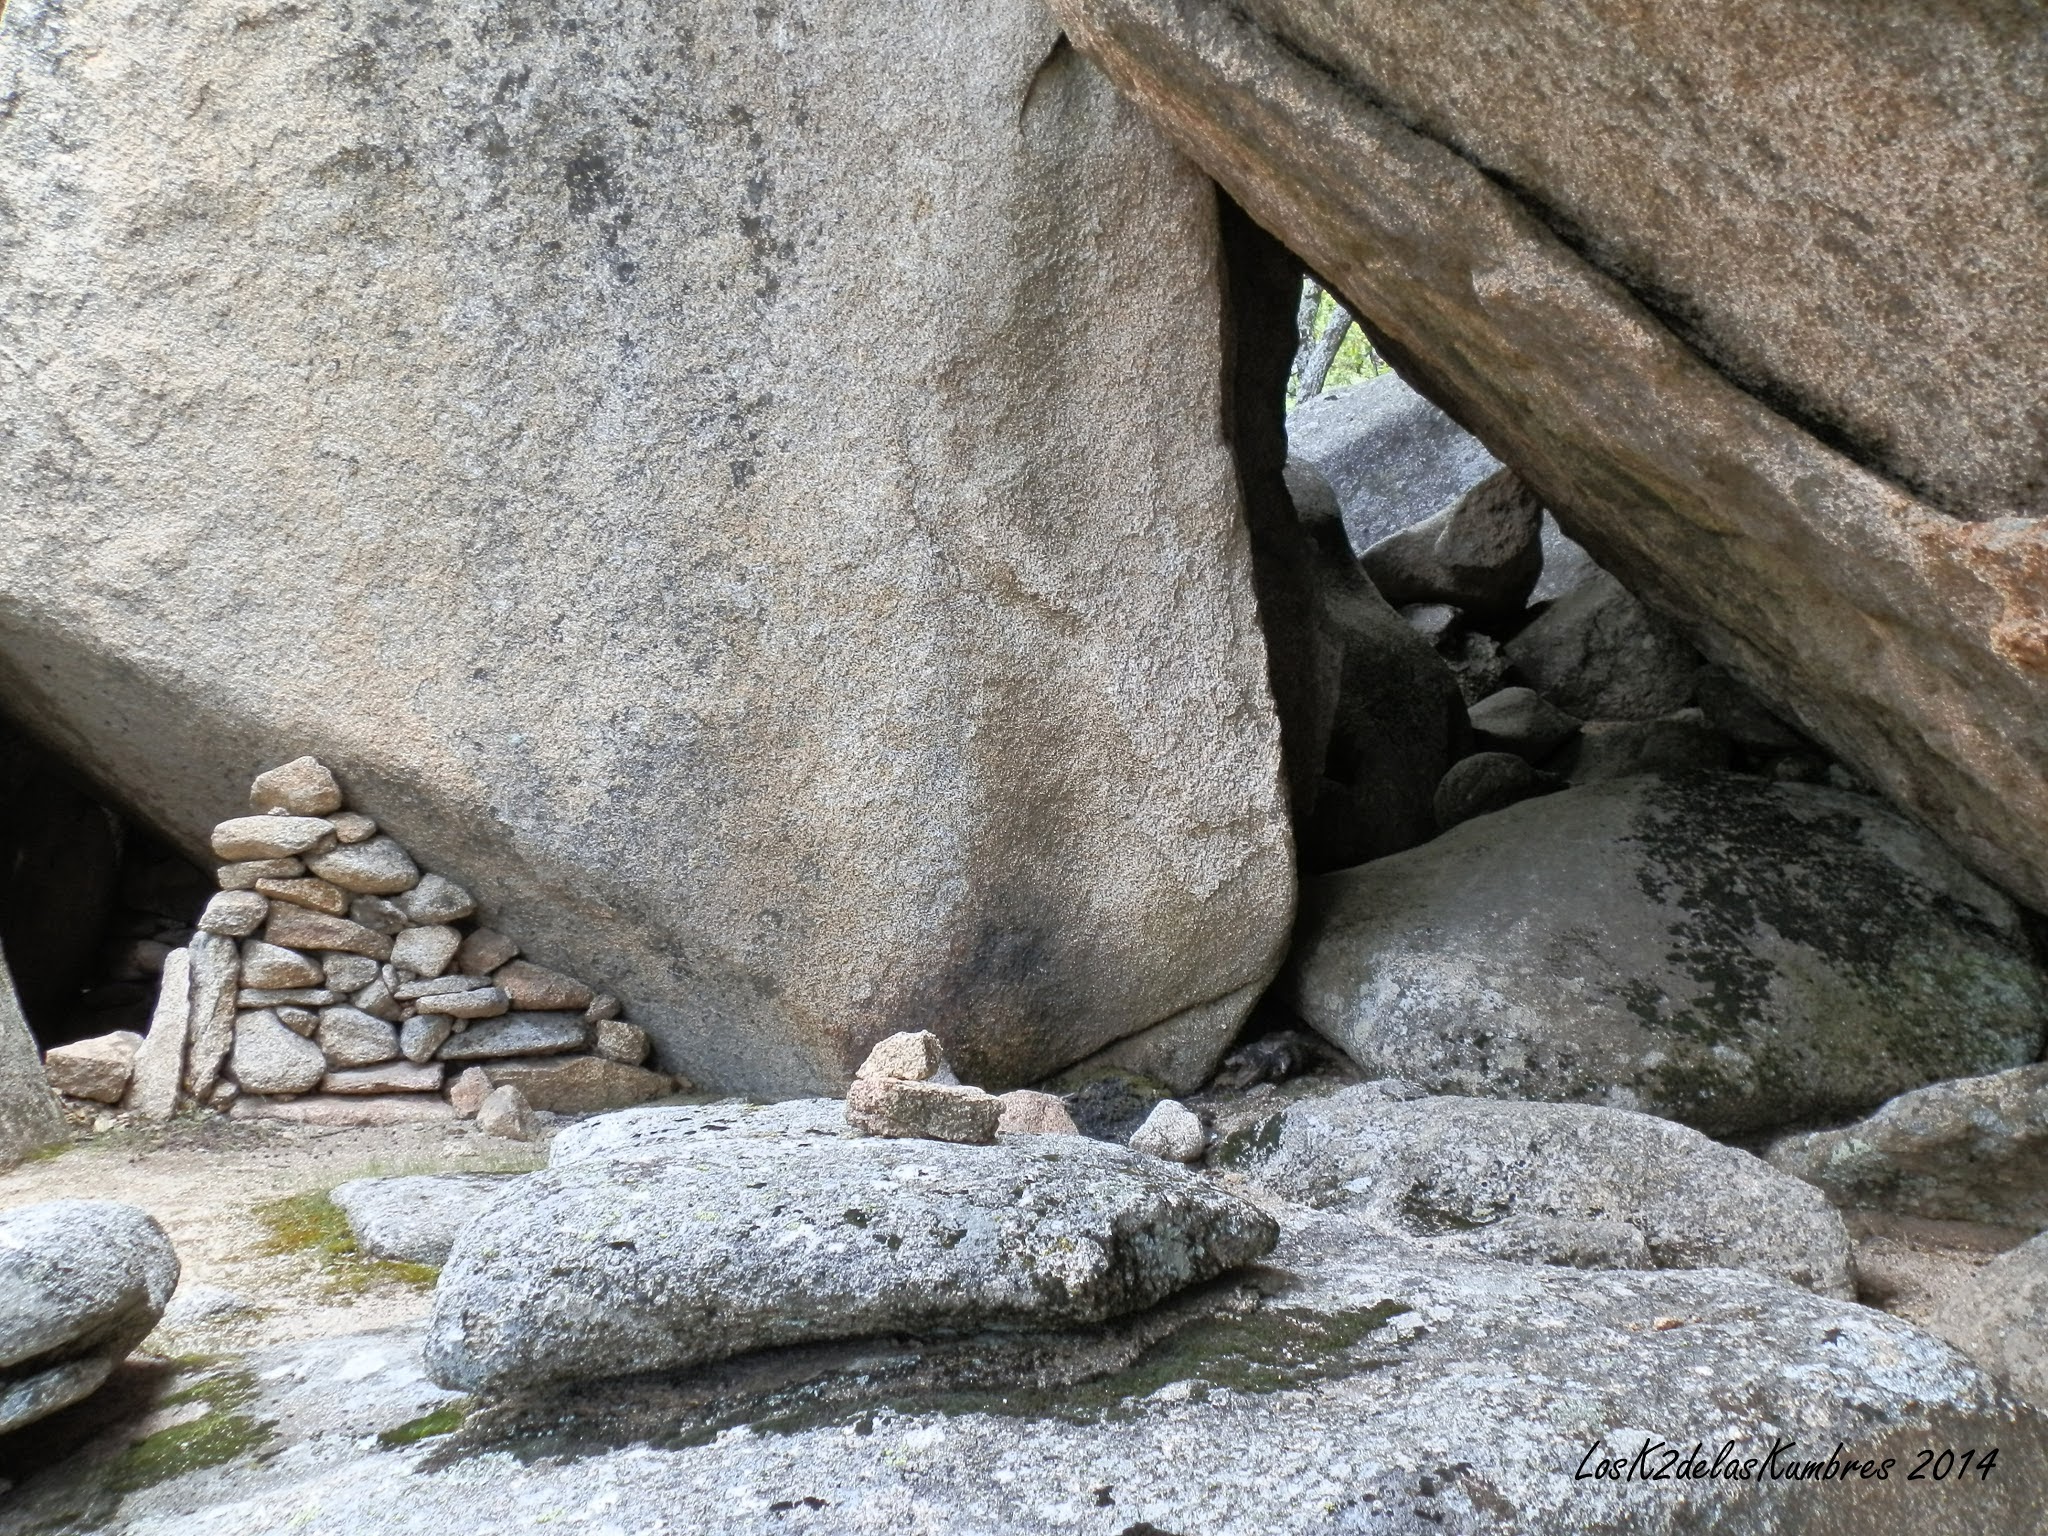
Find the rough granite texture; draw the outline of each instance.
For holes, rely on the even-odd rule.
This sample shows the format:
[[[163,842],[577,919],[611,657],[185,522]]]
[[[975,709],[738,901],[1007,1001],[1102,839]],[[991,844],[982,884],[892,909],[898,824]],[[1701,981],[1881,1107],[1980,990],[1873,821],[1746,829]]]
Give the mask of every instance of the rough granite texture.
[[[1216,1151],[1217,1160],[1276,1193],[1358,1219],[1362,1224],[1433,1250],[1593,1269],[1739,1268],[1765,1273],[1822,1294],[1853,1300],[1847,1230],[1826,1196],[1754,1157],[1669,1120],[1602,1107],[1415,1095],[1409,1085],[1371,1083],[1300,1101],[1236,1130]]]
[[[1780,1137],[1761,1153],[1773,1165],[1817,1185],[1839,1206],[1893,1211],[1914,1216],[2039,1229],[2048,1228],[2048,1065],[2032,1064],[2005,1072],[1941,1082],[1900,1095],[1853,1125]]]
[[[1289,1235],[1251,1282],[1094,1329],[1047,1337],[988,1335],[906,1351],[898,1340],[782,1352],[648,1384],[612,1383],[521,1409],[466,1402],[421,1378],[419,1329],[311,1340],[234,1359],[256,1389],[242,1413],[269,1430],[232,1462],[131,1493],[117,1510],[123,1536],[281,1536],[333,1528],[368,1536],[509,1536],[532,1529],[841,1536],[918,1531],[926,1536],[1149,1536],[1579,1536],[1605,1530],[1640,1536],[1860,1536],[1907,1529],[1919,1536],[2021,1536],[2048,1505],[2048,1426],[1949,1347],[1896,1319],[1733,1271],[1587,1274],[1361,1247],[1338,1221]],[[1884,1480],[1803,1481],[1779,1475],[1706,1482],[1575,1480],[1589,1449],[1631,1458],[1646,1439],[1741,1463],[1778,1453],[1773,1471],[1829,1456],[1895,1460]],[[81,1508],[113,1521],[103,1465],[78,1457],[25,1484],[0,1513],[0,1534],[23,1536]],[[1998,1445],[1992,1476],[1906,1483],[1920,1447]]]
[[[766,1104],[731,1101],[712,1104],[629,1109],[602,1115],[562,1128],[549,1144],[549,1166],[560,1167],[612,1157],[662,1153],[705,1137],[743,1136],[777,1138],[788,1136],[846,1138],[855,1135],[846,1122],[842,1101],[814,1097]]]
[[[63,1114],[45,1076],[35,1040],[22,1013],[4,956],[0,956],[0,1170],[14,1165],[32,1153],[66,1140],[67,1132]]]
[[[445,1386],[499,1393],[563,1381],[701,1364],[753,1349],[902,1332],[943,1333],[1090,1323],[1138,1309],[1265,1254],[1277,1236],[1269,1215],[1192,1174],[1119,1148],[1075,1137],[1036,1137],[984,1148],[923,1141],[706,1138],[662,1154],[592,1159],[529,1176],[456,1242],[436,1290],[426,1352],[429,1373]]]
[[[13,0],[0,49],[0,266],[9,293],[0,415],[0,698],[124,804],[195,852],[255,763],[312,750],[417,861],[479,891],[538,963],[604,983],[654,1039],[662,1068],[744,1090],[830,1091],[886,1033],[932,1027],[964,1079],[1009,1088],[1219,997],[1253,998],[1278,965],[1295,897],[1276,725],[1224,412],[1215,192],[1070,48],[1036,0],[973,0],[937,11],[805,0],[579,6],[514,0],[368,10],[330,0],[251,11],[244,0]]]
[[[1990,1262],[1941,1306],[1929,1323],[1930,1329],[1958,1346],[2019,1396],[2048,1410],[2048,1235],[2038,1236]]]
[[[2039,188],[2039,91],[2048,39],[2034,4],[1828,6],[1719,0],[1686,7],[1466,0],[1052,0],[1068,35],[1235,197],[1365,317],[1381,354],[1522,476],[1574,540],[1796,723],[2024,901],[2048,904],[2048,406],[2048,307],[2039,277],[2048,216]]]
[[[1288,984],[1299,1015],[1374,1075],[1406,1078],[1431,1092],[1601,1103],[1663,1115],[1717,1134],[1779,1129],[1849,1116],[1930,1081],[2011,1068],[2040,1056],[2048,989],[2015,908],[1932,839],[1873,798],[1814,787],[1705,773],[1681,778],[1629,778],[1569,789],[1462,824],[1429,845],[1313,883]]]
[[[342,1210],[360,1249],[372,1257],[437,1266],[443,1264],[458,1234],[487,1209],[519,1174],[445,1174],[366,1178],[347,1182],[329,1192],[333,1203]]]
[[[152,1216],[130,1205],[98,1200],[60,1200],[0,1211],[0,1434],[61,1408],[93,1391],[156,1324],[177,1284],[180,1266],[168,1238]]]

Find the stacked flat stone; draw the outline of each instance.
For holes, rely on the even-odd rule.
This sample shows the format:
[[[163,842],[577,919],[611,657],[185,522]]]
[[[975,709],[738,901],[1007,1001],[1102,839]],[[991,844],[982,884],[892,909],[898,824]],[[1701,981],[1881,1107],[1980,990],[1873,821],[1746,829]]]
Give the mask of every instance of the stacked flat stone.
[[[367,815],[348,810],[335,776],[313,757],[302,757],[257,776],[251,787],[251,814],[221,822],[212,833],[221,890],[209,901],[189,950],[168,961],[156,1018],[135,1059],[127,1104],[146,1118],[167,1118],[182,1097],[237,1115],[338,1124],[473,1117],[482,1091],[513,1085],[534,1109],[573,1113],[623,1107],[673,1091],[673,1080],[641,1066],[649,1051],[646,1034],[620,1017],[620,1003],[567,976],[522,958],[516,942],[477,922],[477,902],[463,887],[422,867]],[[465,1093],[452,1092],[458,1075],[469,1080]]]
[[[1000,1134],[1079,1134],[1061,1099],[1035,1090],[1017,1090],[998,1096],[960,1083],[945,1058],[941,1041],[929,1031],[895,1033],[876,1044],[858,1070],[844,1102],[845,1123],[860,1135],[988,1145],[996,1142]]]

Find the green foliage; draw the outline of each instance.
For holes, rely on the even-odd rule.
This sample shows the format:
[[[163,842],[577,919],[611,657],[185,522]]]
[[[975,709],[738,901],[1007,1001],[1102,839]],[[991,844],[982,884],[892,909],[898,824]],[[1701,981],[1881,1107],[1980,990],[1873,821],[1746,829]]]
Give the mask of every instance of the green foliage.
[[[1391,371],[1390,366],[1381,359],[1360,328],[1350,324],[1324,381],[1323,390],[1329,391],[1374,378]],[[1329,326],[1337,304],[1326,290],[1320,294],[1313,329],[1316,339],[1322,339]],[[1291,412],[1298,403],[1300,380],[1298,373],[1290,376],[1286,408]]]
[[[393,1282],[425,1288],[433,1286],[440,1272],[433,1266],[368,1258],[360,1252],[345,1215],[325,1192],[315,1192],[269,1201],[254,1212],[270,1233],[262,1251],[279,1254],[302,1254],[314,1260],[331,1295],[359,1295],[378,1283]]]

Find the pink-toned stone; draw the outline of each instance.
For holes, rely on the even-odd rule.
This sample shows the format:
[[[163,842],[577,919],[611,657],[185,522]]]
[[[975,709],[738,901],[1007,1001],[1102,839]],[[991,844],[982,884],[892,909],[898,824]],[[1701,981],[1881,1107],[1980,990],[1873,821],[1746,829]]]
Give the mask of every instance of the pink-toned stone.
[[[262,1119],[321,1126],[376,1126],[457,1120],[456,1112],[448,1102],[436,1096],[413,1094],[382,1096],[317,1095],[291,1100],[266,1099],[246,1094],[236,1099],[230,1112],[236,1119]]]
[[[890,1078],[857,1079],[849,1088],[845,1114],[850,1127],[867,1135],[929,1139],[972,1144],[990,1144],[995,1141],[1001,1114],[1000,1101],[978,1088]]]
[[[331,771],[311,755],[301,757],[261,773],[252,781],[249,799],[251,808],[259,812],[284,811],[296,817],[316,817],[338,810],[343,803],[342,793]]]
[[[1074,1135],[1080,1134],[1063,1100],[1057,1096],[1033,1090],[1019,1089],[1000,1095],[997,1100],[1001,1107],[998,1131],[1003,1134],[1051,1134]]]
[[[504,991],[512,1008],[520,1010],[545,1011],[585,1010],[595,999],[591,989],[572,978],[524,960],[514,960],[501,966],[492,976],[493,982]]]
[[[518,956],[519,946],[497,930],[479,927],[464,939],[454,958],[454,969],[465,974],[487,975]]]
[[[473,1117],[492,1090],[490,1079],[480,1067],[469,1067],[461,1072],[448,1088],[448,1099],[457,1114],[465,1118]]]

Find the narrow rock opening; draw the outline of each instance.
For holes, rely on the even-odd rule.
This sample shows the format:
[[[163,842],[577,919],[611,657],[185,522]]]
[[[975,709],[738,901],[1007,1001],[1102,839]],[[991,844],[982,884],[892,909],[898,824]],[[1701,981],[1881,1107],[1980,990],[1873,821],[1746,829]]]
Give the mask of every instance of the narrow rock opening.
[[[1233,419],[1303,877],[1308,878],[1414,848],[1469,817],[1570,785],[1648,772],[1722,770],[1861,791],[1862,782],[1598,565],[1510,467],[1408,381],[1372,325],[1225,196],[1222,216],[1230,286]]]
[[[122,811],[107,803],[62,762],[4,717],[0,717],[0,941],[30,1030],[42,1049],[118,1031],[146,1032],[164,956],[188,941],[212,886],[208,875]]]

